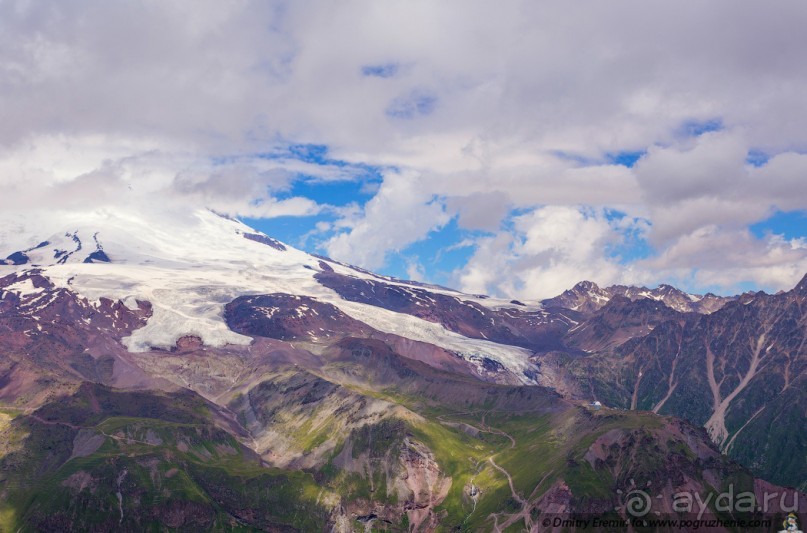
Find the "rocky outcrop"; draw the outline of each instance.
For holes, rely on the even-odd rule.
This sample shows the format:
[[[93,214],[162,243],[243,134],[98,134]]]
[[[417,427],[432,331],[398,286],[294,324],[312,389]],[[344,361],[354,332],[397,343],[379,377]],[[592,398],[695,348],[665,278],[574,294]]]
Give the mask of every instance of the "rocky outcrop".
[[[286,247],[281,242],[274,239],[263,234],[244,233],[243,236],[245,238],[252,241],[269,246],[274,249],[280,251],[286,251]]]
[[[308,340],[322,338],[332,338],[336,339],[352,334],[367,335],[373,330],[369,326],[346,315],[332,304],[321,302],[313,298],[288,294],[276,293],[263,295],[240,297],[225,306],[225,318],[229,327],[234,331],[247,335],[265,337],[283,340]]]
[[[359,476],[367,483],[371,494],[377,494],[376,501],[356,500],[345,508],[347,516],[367,524],[376,521],[399,525],[403,516],[411,531],[435,531],[444,515],[438,509],[451,488],[452,480],[444,474],[433,453],[427,446],[407,435],[405,422],[393,419],[374,425],[369,425],[355,431],[347,438],[341,451],[333,460],[333,465],[342,470]],[[381,503],[377,500],[390,502]]]

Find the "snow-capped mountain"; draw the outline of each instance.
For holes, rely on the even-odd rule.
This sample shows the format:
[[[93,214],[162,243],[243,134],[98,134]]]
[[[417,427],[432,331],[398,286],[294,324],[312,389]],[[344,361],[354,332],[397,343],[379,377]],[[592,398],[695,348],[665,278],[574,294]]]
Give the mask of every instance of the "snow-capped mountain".
[[[0,266],[0,275],[35,269],[59,288],[67,289],[94,302],[102,298],[121,301],[131,309],[138,309],[137,301],[149,302],[153,312],[146,325],[122,340],[129,351],[140,352],[155,348],[171,349],[181,337],[196,336],[207,346],[248,345],[252,339],[227,327],[223,307],[240,296],[273,293],[302,296],[336,307],[340,312],[380,332],[438,346],[474,363],[482,371],[494,367],[512,374],[506,381],[534,382],[535,369],[528,359],[532,352],[528,341],[511,336],[510,343],[487,340],[485,335],[497,336],[478,324],[457,330],[424,311],[450,303],[476,318],[495,325],[496,319],[527,322],[533,325],[564,323],[562,317],[550,316],[537,305],[514,305],[508,301],[461,294],[447,289],[422,286],[377,275],[303,252],[257,232],[241,223],[204,209],[185,215],[158,220],[135,213],[98,211],[86,214],[64,214],[44,225],[35,220],[19,222],[11,242],[0,242],[0,256],[5,256],[5,266]],[[339,286],[346,287],[344,279],[365,287],[368,295],[378,287],[401,294],[397,297],[412,302],[416,309],[401,313],[377,302],[365,302],[362,290],[353,295],[340,294]],[[11,290],[23,296],[32,288],[16,284]],[[316,340],[317,331],[310,331],[310,336]]]

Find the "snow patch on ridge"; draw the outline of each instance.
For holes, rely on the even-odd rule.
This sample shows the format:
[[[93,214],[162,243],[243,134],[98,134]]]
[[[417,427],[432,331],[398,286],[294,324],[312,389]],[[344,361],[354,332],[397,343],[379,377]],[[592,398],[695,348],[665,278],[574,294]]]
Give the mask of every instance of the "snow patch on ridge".
[[[2,290],[10,292],[14,292],[19,296],[27,296],[41,293],[45,290],[41,288],[36,288],[30,278],[26,278],[9,285]]]

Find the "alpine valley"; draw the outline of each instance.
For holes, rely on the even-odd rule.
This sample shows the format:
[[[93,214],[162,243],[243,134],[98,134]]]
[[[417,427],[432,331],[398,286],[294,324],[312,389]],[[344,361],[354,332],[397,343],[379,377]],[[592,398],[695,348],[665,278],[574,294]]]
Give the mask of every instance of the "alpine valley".
[[[236,221],[205,210],[170,215],[98,210],[85,213],[52,213],[46,218],[7,216],[0,223],[0,315],[0,529],[8,531],[544,531],[555,518],[595,517],[617,521],[638,516],[679,516],[675,494],[752,493],[766,509],[724,509],[711,500],[692,511],[704,518],[780,517],[785,507],[807,508],[807,277],[791,290],[773,295],[758,292],[729,297],[690,295],[666,285],[653,289],[580,283],[556,298],[540,301],[497,299],[383,276],[295,249]],[[638,514],[627,497],[640,487],[651,507]]]

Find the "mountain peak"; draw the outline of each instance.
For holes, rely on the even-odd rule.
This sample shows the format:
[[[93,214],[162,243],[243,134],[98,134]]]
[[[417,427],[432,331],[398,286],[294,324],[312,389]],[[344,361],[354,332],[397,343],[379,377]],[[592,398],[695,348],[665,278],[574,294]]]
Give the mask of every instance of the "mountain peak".
[[[807,274],[805,274],[805,275],[793,290],[795,292],[799,294],[806,295],[807,295]]]
[[[572,290],[599,290],[600,288],[595,282],[584,280],[579,282],[574,286]]]
[[[578,283],[571,289],[566,290],[560,295],[542,302],[546,306],[562,307],[585,313],[594,311],[606,304],[610,297],[608,293],[593,282],[585,280]]]

